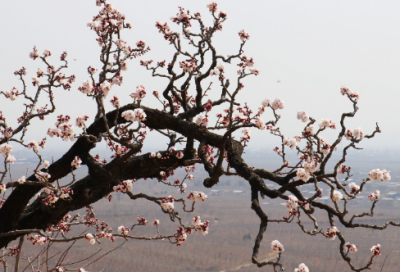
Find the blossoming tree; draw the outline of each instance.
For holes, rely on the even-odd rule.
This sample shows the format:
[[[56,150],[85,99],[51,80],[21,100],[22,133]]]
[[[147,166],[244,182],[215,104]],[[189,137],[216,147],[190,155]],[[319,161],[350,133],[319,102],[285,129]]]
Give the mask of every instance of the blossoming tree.
[[[181,194],[187,192],[185,180],[192,180],[194,168],[202,165],[209,176],[202,183],[207,188],[215,186],[222,175],[235,175],[247,180],[251,188],[251,208],[260,219],[260,227],[254,245],[251,261],[259,267],[270,265],[276,272],[284,269],[280,261],[284,246],[277,240],[272,240],[271,247],[279,256],[273,261],[259,261],[257,255],[269,222],[297,222],[301,231],[310,235],[321,235],[333,240],[338,236],[340,254],[353,271],[360,271],[371,268],[373,258],[381,254],[381,245],[373,245],[364,265],[357,268],[351,260],[358,247],[341,234],[341,228],[360,228],[383,229],[390,225],[400,226],[391,220],[383,225],[357,224],[357,218],[372,216],[380,194],[378,190],[367,196],[372,203],[370,211],[350,216],[346,205],[362,192],[364,185],[371,180],[389,181],[391,177],[386,170],[375,169],[358,184],[348,182],[352,169],[344,164],[348,149],[357,149],[358,144],[380,132],[379,126],[367,135],[359,128],[349,129],[344,122],[357,113],[360,95],[346,87],[341,87],[341,93],[354,109],[341,115],[340,125],[324,118],[319,124],[304,111],[299,111],[297,118],[306,125],[298,135],[291,138],[285,137],[277,126],[284,103],[281,99],[264,99],[258,109],[252,109],[237,97],[244,90],[243,79],[260,74],[252,58],[245,55],[243,48],[251,36],[242,29],[238,34],[238,51],[228,56],[219,54],[213,44],[213,36],[218,34],[228,15],[220,10],[214,1],[207,5],[214,23],[206,27],[200,13],[191,13],[180,6],[178,13],[170,19],[181,28],[180,32],[173,31],[167,23],[157,22],[155,27],[176,52],[167,60],[153,61],[142,58],[151,49],[141,39],[132,47],[122,38],[123,30],[131,28],[124,15],[104,0],[97,0],[100,11],[87,26],[96,33],[100,51],[101,67],[87,67],[88,79],[74,88],[75,76],[63,73],[68,68],[67,53],[62,52],[59,66],[50,63],[51,52],[46,49],[42,55],[35,46],[29,56],[34,60],[41,61],[45,69],[38,69],[31,82],[27,78],[25,67],[14,72],[22,84],[22,89],[15,88],[1,92],[1,107],[7,107],[13,103],[24,103],[24,111],[17,117],[18,126],[9,126],[7,121],[13,118],[0,113],[0,152],[3,156],[3,167],[0,173],[0,190],[2,195],[0,213],[0,244],[3,249],[1,260],[6,269],[7,256],[16,256],[16,272],[23,240],[27,239],[35,245],[42,245],[86,239],[92,245],[105,238],[113,242],[117,239],[167,239],[179,247],[192,232],[208,233],[209,221],[203,222],[197,214],[189,225],[185,225],[178,213],[177,202],[182,203],[184,211],[193,213],[196,201],[204,201],[208,198],[203,192],[189,191],[183,199],[172,196],[156,197],[141,193],[134,194],[135,181],[142,179],[157,179],[161,186],[176,186]],[[132,230],[135,226],[149,224],[146,218],[139,216],[132,227],[120,226],[115,233],[106,222],[98,222],[91,204],[105,197],[111,198],[112,192],[128,195],[132,200],[144,199],[158,206],[178,226],[169,235],[161,234],[158,229],[160,221],[156,219],[152,223],[157,230],[155,236],[148,237],[134,236]],[[115,85],[123,85],[123,73],[127,70],[128,62],[135,58],[141,58],[140,63],[154,77],[161,77],[167,81],[162,92],[154,91],[153,96],[161,103],[159,108],[146,107],[146,86],[138,85],[134,93],[110,97],[109,93]],[[279,138],[282,144],[274,149],[283,164],[277,169],[256,169],[248,166],[241,155],[251,138],[251,130],[261,130]],[[44,160],[40,154],[40,148],[45,148],[46,137],[39,141],[26,139],[26,133],[34,119],[46,118],[56,120],[55,126],[48,129],[47,136],[72,143],[70,149],[58,160],[51,162]],[[70,115],[55,116],[54,91],[59,87],[75,94],[92,97],[97,106],[97,116],[78,115],[75,121]],[[12,152],[15,144],[31,150],[36,154],[39,162],[30,175],[11,179],[9,164],[17,161]],[[281,219],[270,219],[259,203],[259,196],[285,200],[288,214]],[[144,154],[140,152],[149,132],[168,139],[168,148]],[[111,162],[92,155],[89,151],[102,142],[114,153]],[[323,211],[329,219],[330,227],[326,230],[319,227],[315,210]],[[34,269],[87,271],[83,268],[65,267],[65,263],[59,262],[53,267],[38,267]],[[209,99],[207,94],[211,86],[210,79],[217,82],[219,91],[218,99]],[[310,197],[303,196],[298,187],[305,184],[314,185],[315,193]],[[70,229],[78,225],[88,226],[87,233],[76,236],[68,235]],[[322,193],[321,184],[328,186],[331,205],[319,201]],[[224,65],[237,65],[237,76],[228,80]],[[322,136],[329,129],[338,129],[336,140],[330,143]],[[87,176],[78,180],[74,173],[82,164],[88,167]],[[334,152],[341,152],[341,157],[329,170],[328,165]],[[290,164],[287,159],[287,152],[298,153],[298,161]],[[185,177],[172,178],[177,168],[185,168]],[[308,230],[301,221],[305,217],[313,222],[314,227]],[[58,180],[71,174],[72,178],[68,184],[61,185]],[[71,212],[85,207],[87,214],[71,216]],[[273,118],[265,122],[262,116],[265,111],[271,111]],[[310,270],[303,262],[294,271],[303,272]],[[278,185],[278,189],[271,189],[265,184],[266,179]],[[115,110],[106,112],[104,103],[111,103]],[[243,133],[239,140],[233,137],[234,133]],[[341,141],[346,145],[342,150],[337,150]],[[189,42],[188,50],[183,44],[184,39]],[[183,149],[177,148],[179,143],[184,145]],[[191,30],[193,24],[199,31]]]

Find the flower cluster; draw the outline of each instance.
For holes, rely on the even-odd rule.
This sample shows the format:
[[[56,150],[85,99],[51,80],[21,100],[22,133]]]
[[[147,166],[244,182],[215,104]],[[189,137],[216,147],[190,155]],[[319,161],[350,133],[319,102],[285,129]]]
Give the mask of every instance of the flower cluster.
[[[45,182],[43,181],[48,181],[51,177],[52,176],[48,173],[40,171],[38,171],[35,173],[35,177],[40,181]]]
[[[332,199],[335,203],[336,202],[340,200],[343,199],[343,195],[340,191],[334,190],[332,193]]]
[[[284,107],[284,103],[280,98],[276,98],[271,104],[271,100],[268,98],[267,98],[262,101],[262,106],[265,107],[270,107],[275,110],[279,109],[283,109]]]
[[[328,119],[322,119],[320,123],[319,124],[320,129],[327,128],[336,129],[336,123]]]
[[[16,181],[20,184],[22,184],[26,181],[26,177],[24,176],[21,177],[21,178]]]
[[[33,245],[42,245],[47,242],[48,238],[40,235],[32,235],[34,236],[29,235],[27,238],[27,240],[31,241]]]
[[[282,244],[277,240],[273,240],[271,243],[271,248],[272,250],[280,253],[284,251],[284,248]]]
[[[85,239],[90,243],[88,244],[94,245],[96,243],[95,236],[94,238],[93,234],[89,233],[87,233],[84,235]]]
[[[190,72],[194,71],[197,67],[195,61],[195,59],[191,59],[191,61],[189,62],[185,61],[181,61],[179,62],[180,66],[180,68],[182,68],[184,72]]]
[[[78,90],[83,93],[89,95],[93,95],[95,90],[95,87],[94,89],[92,81],[88,80],[87,80],[83,81],[83,82],[82,86],[78,87]]]
[[[306,127],[302,133],[304,137],[311,136],[313,136],[315,133],[314,126],[312,125],[310,125]]]
[[[114,108],[120,108],[120,101],[118,97],[116,96],[115,95],[111,101],[110,99],[110,101]]]
[[[173,209],[174,211],[174,198],[171,196],[166,197],[168,198],[162,198],[161,201],[161,207],[165,210],[169,211],[170,213]]]
[[[69,188],[62,188],[61,191],[61,193],[59,197],[61,199],[67,199],[71,198],[71,195],[73,195],[73,190]]]
[[[289,138],[284,138],[283,140],[283,144],[287,146],[292,150],[296,149],[297,143],[297,138],[287,139]]]
[[[131,94],[130,96],[135,99],[137,100],[141,100],[145,97],[146,93],[145,88],[143,85],[138,85],[136,88],[136,92]]]
[[[49,128],[47,132],[47,134],[51,137],[60,137],[65,141],[72,140],[70,141],[75,141],[75,135],[72,134],[74,130],[73,126],[70,122],[71,117],[67,115],[66,116],[60,115],[58,116],[57,117],[57,121],[55,124],[56,128]]]
[[[46,169],[48,169],[50,165],[50,162],[47,160],[46,159],[43,163],[43,167]]]
[[[241,142],[247,142],[249,141],[251,136],[251,132],[249,128],[243,128],[242,131],[243,135],[244,134],[240,139]]]
[[[57,202],[59,198],[55,193],[54,191],[46,187],[44,190],[44,191],[47,195],[47,197],[42,200],[45,205],[50,206],[56,202]]]
[[[248,33],[243,30],[241,30],[238,34],[240,38],[242,41],[249,40],[250,36]]]
[[[10,127],[6,127],[6,129],[5,127],[3,131],[0,127],[0,134],[1,132],[4,136],[4,138],[11,138],[13,134],[13,129]],[[0,121],[2,120],[1,117],[1,111],[0,114]]]
[[[329,240],[333,240],[335,239],[337,234],[340,231],[335,227],[337,226],[331,226],[333,227],[328,227],[327,230],[328,231],[324,234],[329,238],[331,239]]]
[[[130,110],[124,111],[121,115],[121,117],[125,118],[125,120],[133,122],[138,121],[145,121],[147,115],[146,114],[143,110],[144,109],[139,108],[132,111],[133,110]]]
[[[360,94],[358,92],[354,92],[350,90],[350,88],[346,86],[342,86],[340,89],[340,91],[342,95],[346,95],[355,101],[358,101],[360,97]]]
[[[158,32],[164,34],[165,41],[166,40],[171,41],[175,38],[172,31],[169,26],[168,23],[162,23],[159,21],[157,21],[155,27],[160,31]],[[180,9],[180,13],[177,14],[177,16],[171,18],[172,21],[178,23],[176,24],[182,23],[189,26],[190,24],[190,22],[188,18],[188,15],[185,11],[184,13],[184,9]],[[148,64],[147,63],[143,65],[145,66]]]
[[[130,229],[125,227],[123,225],[119,227],[118,228],[118,233],[124,235],[128,235],[130,231]]]
[[[185,229],[183,227],[179,226],[176,232],[176,236],[175,239],[177,242],[176,246],[181,246],[186,240],[187,239],[187,235]]]
[[[193,225],[195,227],[195,231],[202,231],[203,236],[208,234],[209,222],[209,221],[202,222],[200,219],[200,216],[194,216],[193,220],[192,221],[192,227]]]
[[[132,185],[134,181],[135,180],[126,180],[124,181],[120,184],[116,186],[113,187],[113,190],[116,192],[124,192],[124,193],[132,191]]]
[[[211,2],[207,4],[207,8],[208,8],[210,12],[216,12],[218,9],[217,5],[218,6],[216,2]]]
[[[298,111],[297,115],[297,119],[302,120],[300,121],[305,122],[309,121],[309,115],[304,111]]]
[[[10,145],[6,143],[0,145],[0,152],[3,156],[4,158],[8,157],[11,153],[13,149],[14,148]]]
[[[8,98],[12,101],[16,100],[17,96],[19,93],[19,92],[14,86],[10,91],[6,91],[2,92],[6,98]]]
[[[207,116],[205,117],[204,117],[200,115],[199,114],[196,120],[196,124],[200,126],[207,127],[208,125],[208,120]]]
[[[373,256],[377,256],[381,255],[381,246],[382,245],[378,244],[374,246],[370,249],[373,255]]]
[[[357,245],[353,244],[351,244],[348,242],[346,243],[345,244],[346,249],[347,247],[348,252],[352,253],[356,253],[357,251],[357,247],[358,249]]]
[[[299,168],[296,173],[296,175],[299,179],[305,181],[303,182],[307,182],[311,176],[310,172],[308,171],[304,168]]]
[[[378,190],[376,190],[376,191],[369,195],[368,197],[370,201],[377,201],[379,199],[380,195],[380,191]]]
[[[192,201],[204,201],[208,198],[207,195],[202,192],[192,191],[191,191],[187,197],[187,199],[191,200]]]
[[[138,214],[137,219],[137,220],[139,223],[137,224],[142,225],[147,225],[148,221],[143,217],[140,217]]]
[[[289,213],[291,213],[295,212],[298,206],[298,201],[297,197],[293,196],[295,195],[290,195],[287,201],[286,202],[286,207]]]
[[[369,172],[369,178],[372,180],[389,181],[391,180],[391,177],[388,171],[386,170],[374,169]]]
[[[345,133],[344,136],[345,136],[347,140],[362,140],[364,137],[364,135],[361,129],[362,128],[358,128],[351,130],[352,129],[348,129]]]
[[[78,168],[79,168],[82,162],[82,160],[77,156],[76,155],[74,159],[71,163],[71,166],[77,169]]]
[[[351,167],[349,167],[343,164],[340,164],[337,169],[337,173],[341,174],[348,173],[351,169]]]
[[[179,7],[179,12],[175,15],[177,16],[172,16],[171,19],[174,23],[178,24],[182,23],[184,27],[189,27],[191,26],[190,19],[190,12],[181,7]],[[169,36],[173,33],[172,32],[169,28],[169,27],[165,22],[165,25],[159,24],[161,25],[157,25],[156,23],[156,27],[159,29],[159,32],[164,34],[165,39],[170,41],[175,38],[173,36]]]
[[[360,186],[359,187],[356,183],[352,182],[349,184],[349,188],[351,189],[350,194],[355,194],[357,192],[358,192],[357,194],[359,194]]]
[[[126,55],[129,55],[132,50],[132,48],[131,47],[127,45],[126,41],[122,39],[117,39],[115,43],[118,49],[124,51],[122,52]]]
[[[309,272],[309,268],[303,263],[299,264],[298,268],[295,268],[294,272]]]
[[[258,128],[262,130],[264,130],[266,127],[265,123],[261,117],[260,116],[256,116],[255,119],[255,123]]]
[[[78,117],[76,119],[76,126],[81,127],[82,127],[86,124],[84,122],[88,120],[89,118],[89,116],[85,114],[80,114],[82,115],[78,115]]]

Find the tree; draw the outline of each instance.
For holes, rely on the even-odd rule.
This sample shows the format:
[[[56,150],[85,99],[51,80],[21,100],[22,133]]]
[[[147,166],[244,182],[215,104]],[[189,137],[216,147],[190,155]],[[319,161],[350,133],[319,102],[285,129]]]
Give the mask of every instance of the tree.
[[[360,96],[343,85],[340,90],[343,96],[349,100],[353,108],[351,112],[343,113],[339,126],[327,118],[314,127],[316,120],[300,110],[296,118],[305,123],[304,129],[294,138],[286,138],[277,126],[284,103],[281,99],[263,100],[259,108],[254,110],[238,99],[238,94],[244,91],[244,78],[260,75],[253,59],[245,55],[243,49],[250,37],[243,29],[239,33],[238,51],[228,56],[219,54],[213,44],[213,36],[218,34],[227,18],[227,14],[218,10],[217,4],[212,2],[207,5],[213,20],[212,26],[206,26],[199,12],[193,14],[181,7],[172,21],[181,27],[181,33],[174,32],[167,23],[156,22],[156,28],[175,51],[171,59],[158,61],[140,59],[140,65],[153,75],[168,81],[162,92],[154,91],[153,95],[162,105],[158,109],[145,106],[146,88],[139,84],[131,95],[131,103],[122,104],[126,97],[108,96],[112,88],[123,84],[123,72],[128,68],[128,61],[145,55],[151,49],[140,39],[133,48],[122,38],[123,30],[132,27],[125,20],[125,16],[104,0],[97,0],[100,11],[88,25],[96,34],[100,50],[101,67],[87,67],[89,78],[77,88],[82,94],[91,97],[97,106],[97,116],[78,115],[74,124],[83,131],[74,133],[71,115],[60,115],[55,118],[54,90],[58,88],[73,92],[74,75],[65,75],[64,70],[68,68],[67,53],[62,52],[59,67],[50,63],[51,52],[47,50],[41,55],[35,46],[29,57],[43,61],[44,71],[39,68],[32,80],[34,92],[29,89],[26,80],[27,71],[24,67],[14,72],[22,83],[22,90],[1,91],[3,101],[24,101],[24,110],[15,126],[9,125],[11,118],[0,113],[0,125],[1,129],[0,148],[4,161],[0,182],[3,196],[0,212],[0,244],[2,248],[8,247],[8,255],[17,257],[16,272],[23,240],[28,239],[34,244],[48,244],[86,239],[91,245],[105,238],[113,241],[117,238],[158,240],[167,239],[179,246],[186,241],[188,235],[195,231],[208,233],[209,221],[202,222],[199,216],[195,216],[191,225],[184,225],[174,203],[181,202],[185,212],[194,212],[195,201],[205,201],[208,197],[202,192],[190,191],[184,199],[171,196],[157,197],[131,191],[138,179],[157,179],[161,185],[177,187],[184,194],[186,190],[185,180],[194,178],[191,172],[202,164],[209,177],[202,182],[207,189],[215,186],[222,175],[236,175],[246,180],[251,187],[251,207],[260,219],[260,228],[255,240],[251,261],[260,267],[271,265],[276,272],[284,267],[279,261],[284,248],[278,240],[271,241],[271,249],[279,254],[275,261],[260,261],[257,254],[269,222],[297,222],[303,232],[310,235],[322,235],[332,240],[338,237],[340,244],[339,250],[344,261],[356,272],[371,268],[373,258],[381,254],[379,243],[371,248],[371,255],[362,267],[355,267],[350,256],[357,251],[357,246],[348,242],[339,228],[360,228],[383,229],[390,225],[396,226],[400,224],[390,221],[381,226],[354,222],[361,217],[372,216],[380,194],[378,190],[367,197],[373,202],[369,212],[348,216],[347,204],[363,191],[364,185],[371,180],[390,181],[390,174],[385,170],[374,169],[359,185],[347,182],[351,176],[351,168],[345,165],[347,150],[357,149],[360,142],[380,132],[379,126],[367,136],[359,128],[348,129],[344,121],[356,115]],[[111,192],[127,194],[132,200],[143,199],[160,206],[161,210],[180,226],[169,235],[162,235],[158,230],[159,220],[153,221],[158,233],[153,238],[130,235],[133,226],[149,224],[144,217],[139,216],[131,228],[121,226],[113,233],[106,223],[100,223],[96,217],[91,204],[105,197],[111,198]],[[282,163],[278,170],[254,169],[246,164],[242,155],[251,137],[251,128],[266,130],[281,141],[281,146],[274,149]],[[46,137],[39,141],[25,139],[26,133],[36,119],[56,119],[56,127],[48,128],[48,136],[75,143],[60,159],[50,163],[42,158],[38,149],[45,147]],[[39,161],[35,170],[28,177],[12,178],[9,166],[17,160],[12,154],[14,144],[33,150]],[[270,219],[260,205],[259,197],[279,198],[285,200],[288,213],[283,219]],[[168,138],[168,149],[141,154],[146,137],[149,132]],[[110,162],[91,155],[90,151],[104,142],[114,154]],[[319,228],[315,210],[325,211],[331,226],[326,230]],[[89,227],[96,232],[67,236],[70,229],[80,225]],[[339,129],[336,140],[331,144],[321,136],[327,129]],[[322,194],[321,184],[328,186],[332,205],[318,201]],[[304,196],[298,187],[305,184],[314,184],[315,193],[310,197]],[[74,173],[82,164],[88,167],[87,177],[77,180]],[[287,152],[297,152],[299,159],[295,164],[287,162]],[[237,65],[237,74],[229,80],[226,65]],[[301,222],[304,217],[314,222],[313,230],[307,230]],[[177,168],[184,168],[187,174],[182,178],[172,178]],[[86,216],[72,216],[68,213],[86,207]],[[266,110],[272,111],[272,119],[266,122],[261,117]],[[63,271],[63,260],[47,270]],[[217,81],[219,94],[211,93],[212,80]],[[333,152],[343,152],[340,160],[332,162]],[[280,187],[272,190],[265,183],[265,179],[275,183]],[[60,184],[58,180],[71,174],[69,184]],[[307,265],[301,264],[294,271],[308,271]],[[115,109],[107,113],[106,108],[107,99]],[[18,247],[9,245],[19,238]],[[345,142],[345,147],[338,151],[340,142]],[[6,260],[4,255],[2,261],[6,269]],[[328,168],[328,162],[333,163],[333,168]],[[182,45],[187,40],[189,47]],[[191,30],[192,24],[198,31]]]

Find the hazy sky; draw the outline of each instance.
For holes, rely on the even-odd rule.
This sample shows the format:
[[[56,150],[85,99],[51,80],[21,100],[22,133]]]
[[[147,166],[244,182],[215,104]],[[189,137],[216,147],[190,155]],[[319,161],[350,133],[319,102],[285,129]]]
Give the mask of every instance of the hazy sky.
[[[377,121],[384,132],[375,139],[367,141],[363,147],[384,148],[400,147],[397,137],[400,131],[397,119],[400,112],[400,76],[400,1],[326,1],[296,0],[276,1],[269,0],[249,1],[224,0],[216,2],[228,15],[223,31],[215,34],[215,44],[220,54],[229,55],[237,52],[240,41],[237,34],[242,28],[252,36],[245,47],[245,53],[255,59],[255,67],[260,69],[261,75],[244,80],[245,88],[239,97],[243,101],[247,101],[253,109],[257,109],[263,99],[280,97],[285,103],[285,109],[281,111],[282,117],[279,126],[289,138],[299,134],[304,124],[296,119],[297,110],[304,110],[319,121],[323,118],[331,119],[338,123],[341,112],[351,110],[351,103],[339,93],[339,88],[343,84],[360,93],[359,111],[356,118],[346,123],[349,128],[361,127],[367,133],[372,131]],[[0,30],[2,34],[0,41],[0,90],[9,90],[14,86],[21,90],[21,86],[12,72],[24,66],[28,69],[27,83],[39,67],[44,67],[38,62],[27,57],[35,44],[41,54],[45,48],[51,50],[53,55],[50,59],[54,64],[58,64],[59,55],[66,49],[70,62],[70,69],[63,71],[68,75],[74,73],[78,78],[71,91],[56,90],[57,114],[69,114],[74,118],[82,112],[94,117],[95,103],[76,89],[87,77],[86,68],[90,65],[99,67],[98,59],[100,48],[95,40],[96,36],[86,25],[98,11],[94,0],[77,1],[41,0],[19,0],[3,3],[3,12],[0,18]],[[142,1],[131,1],[113,0],[114,7],[125,13],[127,20],[134,26],[131,30],[123,32],[123,38],[133,45],[139,39],[144,40],[153,50],[142,59],[170,60],[173,51],[154,26],[156,21],[167,22],[176,30],[181,29],[168,19],[177,12],[177,7],[181,6],[193,12],[199,11],[207,22],[211,21],[206,5],[209,1],[158,0]],[[152,78],[150,74],[138,65],[138,60],[129,61],[128,71],[124,72],[124,84],[109,94],[108,100],[116,93],[125,104],[132,100],[128,96],[138,84],[144,84],[148,92],[143,105],[159,106],[151,95],[153,89],[163,90],[166,81]],[[42,122],[35,121],[28,138],[39,139],[55,121],[56,115],[52,115]],[[253,130],[252,148],[269,147],[277,141],[266,132]],[[0,108],[10,120],[15,120],[18,107],[22,102],[22,97],[13,102],[0,97]],[[164,142],[149,136],[148,143],[155,147],[164,146]],[[48,142],[49,147],[63,146],[58,138]],[[267,121],[270,116],[268,111],[263,117]],[[327,133],[327,139],[333,138],[334,134]]]

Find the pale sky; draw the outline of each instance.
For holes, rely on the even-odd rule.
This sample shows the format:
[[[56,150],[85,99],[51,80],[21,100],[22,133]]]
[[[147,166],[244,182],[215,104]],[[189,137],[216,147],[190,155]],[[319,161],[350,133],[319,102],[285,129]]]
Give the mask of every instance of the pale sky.
[[[400,147],[397,137],[400,131],[397,119],[400,112],[400,15],[400,1],[346,1],[342,0],[328,1],[295,0],[275,1],[269,0],[229,1],[217,1],[219,8],[228,14],[223,31],[215,34],[215,45],[220,54],[227,55],[236,54],[240,41],[237,34],[242,28],[251,35],[245,47],[246,54],[254,58],[256,67],[261,71],[260,76],[247,78],[243,81],[245,88],[239,98],[247,102],[255,111],[263,99],[280,97],[285,103],[285,109],[279,112],[282,116],[279,126],[288,137],[298,136],[305,125],[295,118],[298,110],[304,110],[318,121],[326,117],[338,123],[341,112],[351,110],[351,104],[339,91],[341,85],[346,85],[361,94],[359,105],[360,109],[355,119],[347,122],[349,128],[361,127],[367,135],[372,132],[377,121],[383,133],[374,139],[365,141],[363,147],[384,149]],[[41,0],[16,0],[3,3],[3,12],[0,18],[0,31],[2,35],[0,42],[0,90],[9,90],[14,86],[21,90],[21,84],[12,73],[24,65],[28,70],[27,82],[31,83],[31,78],[41,64],[28,56],[35,44],[41,53],[47,48],[54,54],[49,60],[56,65],[63,50],[67,51],[71,67],[63,73],[76,75],[77,79],[70,92],[61,89],[56,92],[57,114],[69,114],[74,118],[82,112],[94,117],[95,103],[77,90],[87,76],[86,68],[90,65],[100,67],[98,59],[100,48],[95,40],[96,36],[86,25],[98,11],[94,0],[77,1]],[[194,1],[172,0],[131,1],[113,0],[111,4],[126,15],[126,21],[132,23],[133,29],[123,31],[123,38],[133,46],[137,40],[143,39],[153,50],[144,57],[128,62],[128,71],[123,73],[124,84],[110,93],[106,105],[115,93],[122,99],[123,104],[131,102],[130,95],[138,84],[143,84],[148,92],[143,104],[147,106],[159,106],[151,94],[154,89],[161,90],[165,87],[165,81],[154,78],[138,64],[139,59],[170,60],[173,51],[154,26],[156,21],[168,22],[174,31],[181,29],[168,19],[177,12],[177,7],[181,6],[193,12],[199,11],[208,23],[211,19],[206,5],[209,1],[198,0]],[[41,122],[35,121],[26,139],[40,140],[57,119],[55,114]],[[250,149],[266,148],[277,144],[276,139],[265,131],[257,131],[254,127]],[[0,97],[0,108],[13,126],[22,97],[13,102]],[[145,144],[155,148],[164,147],[165,140],[150,136]],[[50,139],[48,143],[49,148],[67,148],[60,139]],[[325,134],[328,140],[340,131]],[[262,118],[267,121],[271,115],[267,111]]]

